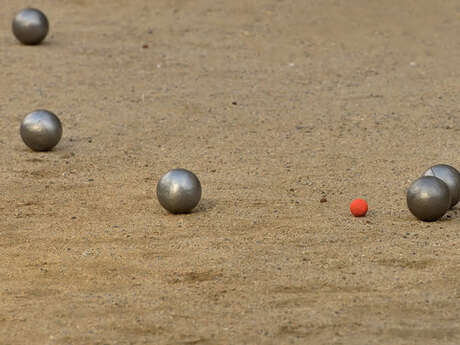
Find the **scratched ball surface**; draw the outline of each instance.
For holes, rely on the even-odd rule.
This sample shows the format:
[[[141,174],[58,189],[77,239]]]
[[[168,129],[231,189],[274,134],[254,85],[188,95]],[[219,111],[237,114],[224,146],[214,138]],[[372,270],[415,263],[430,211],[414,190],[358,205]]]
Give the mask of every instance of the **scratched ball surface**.
[[[183,169],[173,169],[161,177],[157,185],[157,197],[161,205],[168,211],[175,214],[191,212],[198,204],[201,198],[202,190],[200,181],[195,174],[190,171]]]
[[[22,43],[26,45],[34,45],[38,44],[43,41],[48,33],[49,29],[49,23],[47,18],[43,12],[37,9],[33,8],[26,8],[17,13],[13,20],[12,25],[12,29],[13,33],[18,40]]]
[[[20,134],[25,144],[34,151],[48,151],[58,144],[62,136],[62,124],[58,117],[52,112],[45,110],[36,110],[26,116],[21,123],[20,128]]]
[[[437,177],[431,176],[422,176],[413,182],[409,187],[407,191],[407,204],[410,211],[414,216],[423,221],[435,221],[443,216],[449,208],[451,203],[450,193],[447,184]]]
[[[459,202],[460,198],[460,172],[453,167],[445,164],[438,164],[431,167],[426,171],[424,172],[423,176],[433,176],[437,177],[446,183],[449,189],[451,197],[451,203],[450,207],[454,206]]]

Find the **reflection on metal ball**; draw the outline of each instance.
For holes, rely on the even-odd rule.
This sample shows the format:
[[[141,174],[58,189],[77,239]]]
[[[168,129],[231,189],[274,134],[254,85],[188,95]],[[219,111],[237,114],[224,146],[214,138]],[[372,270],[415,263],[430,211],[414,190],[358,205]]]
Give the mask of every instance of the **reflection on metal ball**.
[[[437,177],[442,180],[446,183],[449,189],[451,197],[451,203],[450,208],[456,205],[460,199],[460,172],[453,167],[445,164],[439,164],[433,166],[423,173],[424,176],[433,176]]]
[[[185,169],[172,169],[159,180],[157,187],[157,197],[161,205],[168,211],[175,214],[180,213],[188,213],[198,204],[201,198],[202,190],[200,182],[195,174]]]
[[[44,13],[37,9],[31,8],[26,8],[17,13],[13,20],[12,25],[12,30],[16,38],[22,43],[28,45],[34,45],[38,44],[43,41],[47,34],[49,30],[49,23],[47,18]]]
[[[22,122],[20,128],[20,134],[25,144],[33,150],[36,151],[47,151],[52,149],[60,140],[62,136],[62,126],[58,117],[50,111],[44,110],[36,110],[25,117]]]
[[[451,201],[448,185],[437,177],[431,176],[422,176],[413,182],[409,187],[407,191],[407,204],[409,209],[414,216],[423,221],[434,221],[442,217],[449,208]]]

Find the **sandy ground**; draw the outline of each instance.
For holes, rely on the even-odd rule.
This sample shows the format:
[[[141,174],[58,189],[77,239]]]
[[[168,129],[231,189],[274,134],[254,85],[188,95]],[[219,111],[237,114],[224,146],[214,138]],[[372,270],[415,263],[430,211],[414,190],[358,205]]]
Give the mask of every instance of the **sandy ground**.
[[[52,28],[43,46],[24,47],[13,38],[10,27],[13,14],[31,1],[4,1],[0,21],[0,212],[0,344],[310,344],[339,345],[460,344],[460,213],[456,208],[435,224],[419,222],[406,210],[405,188],[431,164],[446,163],[460,168],[460,68],[460,2],[455,0],[352,0],[234,0],[132,0],[128,1],[38,0],[31,4],[47,13]],[[156,181],[169,170],[180,166],[195,172],[203,184],[203,199],[195,213],[171,216],[159,206],[155,195]],[[52,152],[34,153],[19,138],[20,119],[36,108],[50,109],[62,119],[64,138]],[[370,210],[366,218],[353,218],[349,213],[349,202],[358,196],[368,199]]]

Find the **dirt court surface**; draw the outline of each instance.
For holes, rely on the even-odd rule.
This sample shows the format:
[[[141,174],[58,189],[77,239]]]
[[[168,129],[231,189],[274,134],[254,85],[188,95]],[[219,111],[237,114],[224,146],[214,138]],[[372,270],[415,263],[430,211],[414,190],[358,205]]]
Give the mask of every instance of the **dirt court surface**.
[[[0,344],[99,344],[250,344],[398,345],[403,344],[460,344],[460,211],[454,208],[439,222],[425,223],[416,220],[406,208],[405,193],[408,185],[433,163],[446,163],[460,168],[460,1],[289,0],[160,0],[100,1],[80,0],[3,2],[0,24],[0,212]],[[196,173],[203,184],[203,198],[195,213],[169,216],[156,201],[156,181],[169,170],[180,166]],[[51,110],[63,120],[64,138],[52,152],[34,153],[19,138],[19,124],[25,114],[40,107]],[[43,45],[33,47],[21,46],[11,34],[11,20],[15,12],[28,4],[43,10],[50,20],[50,33]],[[367,198],[370,209],[366,218],[352,218],[348,206],[355,197]]]

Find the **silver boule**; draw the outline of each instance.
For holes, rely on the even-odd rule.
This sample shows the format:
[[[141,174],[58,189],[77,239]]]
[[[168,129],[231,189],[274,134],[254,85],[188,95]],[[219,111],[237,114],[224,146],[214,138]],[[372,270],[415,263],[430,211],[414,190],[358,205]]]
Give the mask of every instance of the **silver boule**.
[[[450,207],[454,206],[459,202],[460,198],[460,172],[453,167],[445,164],[438,164],[431,167],[422,174],[425,176],[433,176],[437,177],[442,180],[446,183],[449,189],[451,196],[451,203]]]
[[[447,184],[437,177],[431,176],[422,176],[413,182],[409,187],[407,191],[407,204],[409,209],[414,216],[423,221],[428,221],[426,222],[434,221],[442,217],[449,208],[451,201],[450,193]]]
[[[49,29],[49,23],[47,18],[43,12],[37,9],[33,8],[26,8],[17,13],[13,20],[12,25],[12,29],[13,33],[18,40],[22,43],[26,45],[34,45],[38,44],[43,41],[48,33]]]
[[[48,151],[58,144],[62,136],[62,124],[58,117],[52,112],[45,110],[36,110],[26,116],[21,123],[20,130],[20,134],[25,144],[34,151]]]
[[[197,206],[201,198],[202,190],[200,181],[195,174],[190,171],[183,169],[173,169],[161,177],[157,185],[157,197],[161,205],[168,211],[175,214],[182,213],[187,213]]]

